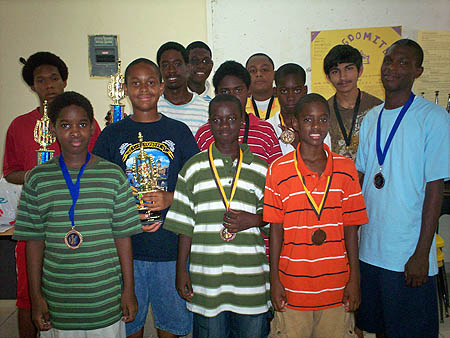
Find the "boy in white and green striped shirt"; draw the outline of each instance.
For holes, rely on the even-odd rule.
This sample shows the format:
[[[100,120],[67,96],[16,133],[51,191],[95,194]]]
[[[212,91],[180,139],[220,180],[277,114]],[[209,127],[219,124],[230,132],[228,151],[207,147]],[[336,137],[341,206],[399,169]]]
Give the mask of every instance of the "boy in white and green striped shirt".
[[[211,100],[209,111],[209,123],[215,139],[209,150],[196,155],[187,162],[179,174],[173,202],[165,221],[164,228],[179,234],[177,269],[177,289],[180,295],[188,301],[187,308],[194,313],[194,337],[226,337],[231,332],[240,337],[267,337],[269,331],[267,318],[270,305],[270,298],[268,273],[269,269],[261,230],[265,230],[262,220],[263,196],[267,164],[249,151],[248,145],[239,145],[238,138],[242,117],[242,110],[239,100],[230,95],[222,94]],[[185,271],[189,256],[189,272]]]

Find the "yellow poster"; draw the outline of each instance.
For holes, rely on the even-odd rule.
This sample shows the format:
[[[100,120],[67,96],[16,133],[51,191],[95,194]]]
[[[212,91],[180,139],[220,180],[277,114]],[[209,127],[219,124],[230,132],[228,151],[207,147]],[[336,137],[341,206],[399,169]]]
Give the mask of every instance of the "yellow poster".
[[[424,59],[423,63],[424,71],[421,77],[417,79],[414,85],[414,92],[420,96],[423,92],[425,98],[435,103],[436,90],[438,93],[438,103],[445,108],[448,103],[450,92],[450,31],[419,31],[417,41],[421,46],[424,52]]]
[[[311,74],[312,92],[319,93],[328,99],[335,93],[335,89],[327,80],[323,68],[323,61],[326,55],[333,46],[340,44],[349,44],[360,51],[363,57],[363,73],[358,82],[358,87],[362,90],[382,99],[384,99],[384,91],[380,77],[380,70],[385,51],[393,43],[401,38],[401,26],[393,27],[382,27],[351,29],[317,31],[311,32]]]

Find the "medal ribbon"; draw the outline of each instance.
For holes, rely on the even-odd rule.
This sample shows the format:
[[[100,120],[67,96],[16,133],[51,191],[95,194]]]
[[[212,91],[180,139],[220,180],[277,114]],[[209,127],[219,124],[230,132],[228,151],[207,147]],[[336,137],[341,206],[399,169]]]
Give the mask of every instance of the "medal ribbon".
[[[72,224],[72,228],[75,227],[74,220],[74,214],[75,206],[79,196],[80,186],[80,180],[86,166],[89,161],[91,156],[89,152],[88,152],[86,157],[86,161],[80,169],[75,185],[73,183],[62,154],[60,155],[59,159],[59,163],[65,180],[68,188],[72,197],[73,203],[69,211],[69,217]]]
[[[249,114],[245,112],[245,126],[244,135],[242,143],[245,144],[249,143],[248,142],[249,130],[250,127]]]
[[[378,162],[381,168],[385,160],[387,153],[392,141],[395,134],[398,129],[401,122],[404,116],[411,105],[414,99],[415,95],[411,92],[408,100],[402,108],[394,123],[394,124],[388,136],[388,138],[383,151],[381,148],[380,142],[381,134],[381,117],[384,110],[384,105],[379,115],[377,123],[376,146],[377,156]]]
[[[313,208],[319,220],[320,220],[321,213],[324,205],[330,188],[331,176],[328,176],[324,194],[321,201],[319,206],[318,207],[316,203],[310,192],[306,186],[300,171],[298,167],[297,155],[297,151],[299,154],[300,143],[297,147],[296,151],[294,153],[294,162],[297,173],[301,181],[309,202]]]
[[[268,105],[268,107],[266,111],[266,115],[264,119],[265,120],[266,120],[270,117],[270,113],[273,105],[274,97],[273,95],[272,95]],[[252,99],[252,104],[255,114],[258,118],[261,118],[259,112],[256,102],[252,96],[251,101]]]
[[[233,178],[230,199],[228,200],[225,193],[224,189],[222,185],[213,159],[212,150],[214,142],[209,146],[208,153],[208,157],[210,165],[216,185],[221,195],[225,207],[227,211],[228,210],[231,202],[235,194],[237,188],[237,184],[239,177],[241,169],[243,157],[243,153],[241,149],[240,150],[239,158],[234,177]]]
[[[334,97],[333,103],[334,109],[344,140],[347,147],[349,147],[351,143],[352,137],[353,132],[356,120],[360,105],[361,93],[359,89],[358,90],[358,95],[354,108],[352,120],[351,128],[348,134],[347,133],[340,113],[338,108],[336,96],[335,94]]]

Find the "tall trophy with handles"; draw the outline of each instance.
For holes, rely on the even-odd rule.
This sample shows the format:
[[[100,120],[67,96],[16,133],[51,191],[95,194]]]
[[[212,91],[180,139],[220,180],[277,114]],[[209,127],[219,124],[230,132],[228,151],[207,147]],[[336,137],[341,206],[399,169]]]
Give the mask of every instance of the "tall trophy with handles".
[[[123,118],[124,114],[124,107],[125,105],[120,102],[125,96],[124,87],[125,80],[123,75],[121,73],[121,62],[122,61],[118,60],[118,65],[116,74],[111,76],[110,80],[107,87],[108,96],[112,99],[113,103],[110,105],[111,121],[113,123],[119,121]]]
[[[143,142],[143,136],[141,132],[138,133],[138,138],[140,146],[139,154],[134,158],[134,162],[131,170],[133,175],[133,178],[136,184],[136,191],[134,192],[138,200],[137,208],[141,212],[145,211],[148,215],[149,222],[152,223],[161,220],[161,211],[149,211],[145,205],[143,195],[147,193],[161,190],[157,184],[157,180],[159,176],[158,168],[152,155],[145,152]]]
[[[47,113],[48,105],[47,100],[44,100],[43,105],[43,117],[37,121],[34,130],[34,140],[41,146],[37,151],[37,165],[42,164],[53,158],[55,151],[47,148],[49,146],[55,142],[56,140],[55,136],[52,134],[49,128],[50,121]]]

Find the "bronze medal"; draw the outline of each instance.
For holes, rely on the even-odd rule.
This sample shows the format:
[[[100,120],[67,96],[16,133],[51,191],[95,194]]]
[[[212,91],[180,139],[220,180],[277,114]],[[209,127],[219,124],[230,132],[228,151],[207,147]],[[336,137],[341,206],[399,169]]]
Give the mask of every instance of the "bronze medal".
[[[295,136],[294,132],[290,129],[286,128],[281,134],[280,137],[281,141],[285,144],[290,144],[295,140]]]
[[[317,229],[314,233],[313,232],[312,239],[313,244],[319,246],[323,244],[325,242],[326,238],[326,232],[321,229]]]
[[[236,237],[236,233],[230,233],[227,229],[226,227],[222,227],[221,231],[220,232],[220,236],[223,240],[227,242],[231,241]]]
[[[208,153],[208,157],[210,166],[215,182],[220,194],[224,205],[226,210],[229,210],[230,205],[233,198],[235,194],[237,188],[237,184],[239,177],[242,165],[243,157],[243,153],[241,148],[239,154],[239,159],[237,164],[236,169],[232,183],[230,198],[228,199],[226,195],[223,187],[221,183],[219,175],[216,167],[214,163],[212,152],[214,142],[209,146]],[[236,233],[231,233],[223,226],[220,232],[220,236],[224,241],[228,242],[232,240],[236,237]]]
[[[67,246],[71,249],[76,249],[80,247],[83,242],[83,237],[80,232],[76,231],[77,230],[72,229],[65,235],[65,239],[64,240]]]
[[[385,183],[385,179],[381,172],[378,172],[374,177],[374,186],[378,189],[379,189],[383,188]]]

